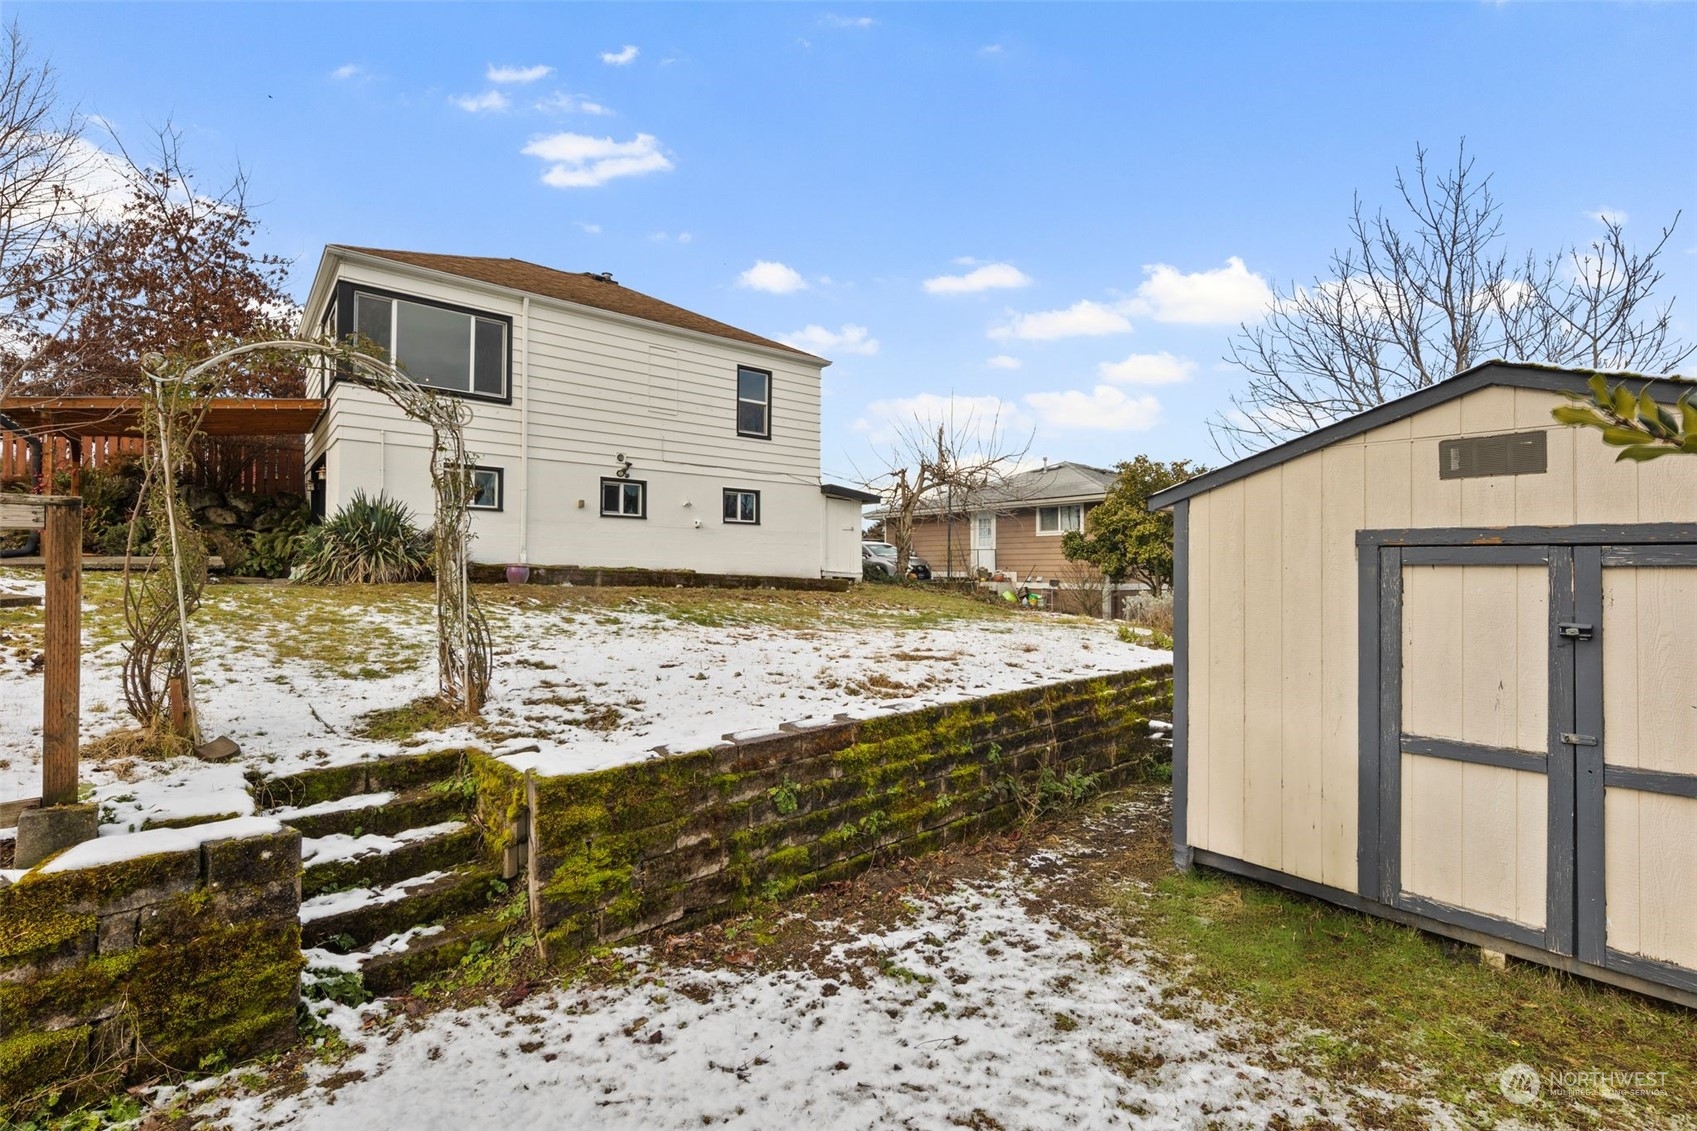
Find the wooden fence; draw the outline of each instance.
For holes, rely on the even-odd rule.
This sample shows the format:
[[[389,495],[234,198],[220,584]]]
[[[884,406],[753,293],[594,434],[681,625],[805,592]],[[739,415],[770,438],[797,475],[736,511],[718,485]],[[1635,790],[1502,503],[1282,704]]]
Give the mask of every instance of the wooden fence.
[[[266,497],[282,493],[305,494],[304,438],[288,436],[259,439],[201,438],[194,453],[194,480],[225,490],[238,490]],[[138,435],[84,437],[81,442],[81,463],[84,468],[108,466],[126,457],[140,457],[145,442]],[[30,477],[29,446],[24,436],[0,430],[0,482]],[[69,471],[77,462],[69,439],[61,436],[41,437],[43,466],[47,471]]]

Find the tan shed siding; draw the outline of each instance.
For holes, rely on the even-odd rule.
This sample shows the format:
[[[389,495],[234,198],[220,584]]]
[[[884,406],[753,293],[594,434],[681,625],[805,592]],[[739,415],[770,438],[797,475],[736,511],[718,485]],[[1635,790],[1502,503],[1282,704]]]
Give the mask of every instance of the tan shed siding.
[[[1679,633],[1689,618],[1681,613],[1697,608],[1697,569],[1654,567],[1604,569],[1604,724],[1606,761],[1612,765],[1690,774],[1697,773],[1697,653]],[[1605,843],[1608,942],[1614,949],[1697,967],[1697,800],[1610,787],[1605,794]]]
[[[1402,758],[1402,889],[1434,900],[1535,927],[1545,925],[1547,785],[1543,774],[1406,754]]]
[[[1297,875],[1324,875],[1323,833],[1324,713],[1322,677],[1324,586],[1317,581],[1314,563],[1321,560],[1324,528],[1322,508],[1314,504],[1322,490],[1322,462],[1317,452],[1286,465],[1282,478],[1281,523],[1283,542],[1279,591],[1282,651],[1279,694],[1282,716],[1283,783],[1281,813],[1281,870]]]
[[[1191,501],[1191,617],[1189,833],[1193,847],[1260,863],[1347,891],[1356,889],[1358,747],[1357,570],[1355,536],[1358,529],[1606,522],[1697,522],[1696,465],[1671,458],[1642,465],[1619,464],[1593,433],[1553,427],[1548,411],[1566,398],[1539,390],[1487,388],[1195,497]],[[1487,480],[1439,480],[1437,472],[1440,439],[1530,429],[1548,431],[1549,472]],[[1510,736],[1531,744],[1538,692],[1531,664],[1516,687]],[[1529,651],[1534,597],[1517,585],[1512,596],[1519,649]],[[1486,896],[1529,923],[1530,881],[1517,874],[1512,901],[1499,890]],[[1511,797],[1520,835],[1533,836],[1524,785],[1516,783]]]

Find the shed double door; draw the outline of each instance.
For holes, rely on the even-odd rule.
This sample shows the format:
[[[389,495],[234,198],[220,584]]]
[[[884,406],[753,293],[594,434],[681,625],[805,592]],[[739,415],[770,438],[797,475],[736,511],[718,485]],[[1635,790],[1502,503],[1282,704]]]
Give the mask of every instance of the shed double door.
[[[1697,633],[1697,546],[1628,544],[1405,546],[1379,548],[1379,898],[1413,913],[1697,992]]]

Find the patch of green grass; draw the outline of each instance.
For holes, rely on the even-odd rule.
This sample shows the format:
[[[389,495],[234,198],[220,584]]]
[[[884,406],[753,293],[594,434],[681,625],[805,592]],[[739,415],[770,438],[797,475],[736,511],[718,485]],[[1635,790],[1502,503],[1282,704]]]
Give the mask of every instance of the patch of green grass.
[[[1505,971],[1482,966],[1476,949],[1250,881],[1199,871],[1161,878],[1149,888],[1120,890],[1114,906],[1160,950],[1189,959],[1180,979],[1188,989],[1212,1000],[1229,1000],[1269,1037],[1283,1041],[1284,1055],[1324,1077],[1407,1095],[1441,1098],[1482,1128],[1510,1118],[1541,1122],[1559,1119],[1578,1127],[1666,1126],[1668,1117],[1697,1111],[1697,1013],[1512,959]],[[1571,1072],[1656,1072],[1656,1090],[1608,1097]],[[1514,1064],[1531,1065],[1546,1081],[1538,1100],[1525,1106],[1507,1103],[1498,1084],[1501,1071]]]
[[[424,697],[398,707],[373,710],[360,717],[356,722],[353,731],[355,737],[384,741],[403,742],[421,732],[444,729],[464,720],[435,697]]]

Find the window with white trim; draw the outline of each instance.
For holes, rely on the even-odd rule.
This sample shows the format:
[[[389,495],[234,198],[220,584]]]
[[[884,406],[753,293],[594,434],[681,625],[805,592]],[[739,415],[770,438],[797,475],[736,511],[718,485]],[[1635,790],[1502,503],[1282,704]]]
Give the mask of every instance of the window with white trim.
[[[1037,507],[1036,534],[1041,535],[1058,535],[1082,530],[1083,505],[1078,504]]]
[[[467,508],[475,510],[501,511],[503,507],[503,469],[494,467],[472,467],[468,469],[471,490],[468,496]]]
[[[723,492],[723,522],[729,524],[760,524],[760,491],[726,488]]]
[[[353,298],[353,331],[386,351],[414,381],[431,388],[471,396],[503,400],[508,396],[507,363],[509,325],[506,321],[446,306],[355,290]]]
[[[616,478],[602,478],[601,483],[601,515],[605,517],[646,518],[646,485],[644,481]]]
[[[771,394],[772,376],[770,372],[739,365],[737,373],[737,435],[747,437],[769,439],[771,435]]]

